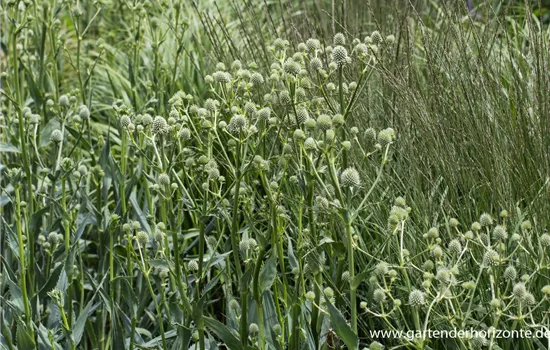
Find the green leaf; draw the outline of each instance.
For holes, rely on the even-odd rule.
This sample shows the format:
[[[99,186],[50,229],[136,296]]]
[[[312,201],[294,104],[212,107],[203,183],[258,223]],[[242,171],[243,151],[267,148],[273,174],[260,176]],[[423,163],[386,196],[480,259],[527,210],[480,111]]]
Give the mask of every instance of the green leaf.
[[[57,129],[61,129],[61,127],[60,122],[56,119],[50,119],[46,125],[45,125],[40,134],[40,147],[44,147],[45,146],[50,142],[50,138],[53,131]]]
[[[260,289],[262,293],[270,288],[273,284],[275,280],[277,274],[276,257],[273,253],[270,258],[266,262],[260,272],[259,279],[259,283]]]
[[[15,146],[11,144],[4,142],[0,142],[0,153],[20,153],[21,151]]]
[[[78,345],[81,340],[84,330],[85,324],[89,317],[100,304],[100,302],[92,306],[92,299],[82,311],[79,316],[74,326],[72,331],[72,335],[74,339],[75,345]]]
[[[354,333],[350,327],[346,322],[342,314],[337,308],[333,306],[331,302],[326,297],[326,301],[332,325],[335,332],[339,337],[339,338],[343,340],[347,347],[351,350],[357,350],[359,345],[359,341],[358,336]]]
[[[231,332],[230,329],[220,322],[210,317],[204,317],[204,322],[207,327],[222,340],[229,349],[234,350],[238,350],[242,349],[242,345],[240,340],[238,336]]]

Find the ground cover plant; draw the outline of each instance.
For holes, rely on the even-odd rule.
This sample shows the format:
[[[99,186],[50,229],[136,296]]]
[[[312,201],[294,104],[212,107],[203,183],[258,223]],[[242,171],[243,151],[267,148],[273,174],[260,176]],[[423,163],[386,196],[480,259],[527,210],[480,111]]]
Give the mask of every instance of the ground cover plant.
[[[449,6],[418,2],[369,3],[365,10],[353,2],[270,3],[257,4],[234,1],[213,2],[208,13],[199,4],[174,2],[107,2],[11,1],[2,2],[0,178],[1,198],[0,347],[8,349],[440,349],[540,349],[548,347],[550,336],[502,339],[498,330],[550,332],[548,310],[550,303],[548,214],[548,99],[548,31],[542,22],[544,8],[498,3],[470,9],[467,2]],[[444,339],[425,337],[424,330],[475,329],[484,333]],[[371,330],[403,331],[407,336],[380,337]]]

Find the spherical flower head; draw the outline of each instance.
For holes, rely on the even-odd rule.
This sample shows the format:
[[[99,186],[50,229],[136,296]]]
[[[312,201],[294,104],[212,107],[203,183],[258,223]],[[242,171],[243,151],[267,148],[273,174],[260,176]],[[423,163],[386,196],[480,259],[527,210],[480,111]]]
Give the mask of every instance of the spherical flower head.
[[[218,62],[216,65],[216,70],[222,71],[226,70],[226,67],[224,63],[222,62]]]
[[[471,227],[472,231],[477,232],[479,232],[481,230],[482,226],[479,222],[475,222],[473,223],[472,223]]]
[[[313,57],[315,58],[312,58],[309,64],[311,69],[315,71],[317,71],[323,68],[323,64],[321,59],[317,57]]]
[[[455,218],[451,218],[449,221],[449,226],[453,228],[455,228],[459,226],[459,221]]]
[[[285,49],[288,45],[289,44],[288,41],[280,38],[278,38],[274,40],[273,45],[277,51],[278,50],[281,51]]]
[[[249,248],[252,250],[256,249],[258,245],[256,240],[252,238],[249,238],[248,240],[249,244]]]
[[[255,103],[249,101],[247,102],[246,103],[244,109],[246,114],[249,116],[253,116],[256,112],[257,109]]]
[[[298,108],[296,111],[296,119],[299,124],[303,124],[309,118],[309,114],[307,109],[305,108]]]
[[[286,90],[284,90],[279,93],[279,102],[283,105],[288,105],[292,103],[292,98],[291,100],[290,92]]]
[[[432,271],[434,269],[434,265],[433,261],[429,260],[426,260],[423,265],[422,267],[424,271]]]
[[[532,229],[532,225],[530,221],[526,220],[527,221],[523,221],[521,225],[522,230],[527,231],[531,230]]]
[[[493,224],[493,219],[491,215],[487,213],[483,213],[480,217],[479,221],[482,226],[489,226]]]
[[[64,94],[60,96],[59,101],[59,105],[63,107],[69,107],[70,103],[69,97],[65,94]]]
[[[416,307],[421,306],[425,304],[425,297],[423,292],[419,290],[414,290],[410,292],[409,297],[409,304],[414,307]]]
[[[439,235],[439,231],[437,227],[433,227],[428,230],[427,235],[428,238],[433,239],[437,238]]]
[[[316,201],[317,207],[321,210],[327,210],[330,208],[328,199],[322,196],[318,196],[316,197]]]
[[[240,133],[245,131],[247,127],[247,121],[245,117],[245,116],[238,114],[233,116],[232,117],[228,125],[227,126],[227,131],[234,135],[239,135]]]
[[[214,167],[207,169],[208,179],[211,180],[215,180],[219,178],[220,177],[220,173],[218,168]]]
[[[170,130],[170,128],[165,118],[161,116],[156,116],[153,122],[152,131],[155,134],[160,134],[158,135],[167,134]]]
[[[514,297],[518,299],[522,300],[528,292],[527,291],[525,284],[522,282],[521,282],[514,284],[512,292]]]
[[[462,246],[459,240],[457,239],[453,239],[449,244],[449,250],[451,254],[458,256],[461,252],[462,250]]]
[[[85,105],[81,105],[79,109],[79,116],[84,120],[88,119],[90,116],[90,112],[87,106]]]
[[[386,36],[385,42],[389,45],[391,45],[395,43],[395,36],[390,34],[391,35]]]
[[[255,323],[251,323],[249,326],[249,331],[251,334],[255,334],[259,332],[259,328],[257,324]]]
[[[138,233],[137,231],[136,238],[137,242],[139,243],[141,247],[145,247],[147,244],[149,240],[149,237],[147,233],[143,231],[139,231]]]
[[[365,130],[364,135],[365,138],[367,142],[371,142],[371,143],[375,141],[377,136],[376,130],[373,128],[369,128]]]
[[[320,44],[320,40],[311,38],[306,41],[306,44],[308,51],[313,52],[320,49],[321,45]]]
[[[508,237],[508,235],[507,231],[505,227],[501,225],[498,225],[494,228],[493,233],[493,237],[497,240],[501,241],[505,241]]]
[[[50,232],[47,238],[51,245],[54,246],[58,243],[59,237],[58,239],[58,234],[55,232]]]
[[[257,112],[258,119],[262,121],[268,121],[271,115],[271,109],[268,107],[264,107]]]
[[[306,136],[303,130],[299,129],[296,129],[293,134],[293,138],[296,140],[303,140],[307,137]]]
[[[377,31],[373,31],[371,35],[372,43],[376,45],[380,45],[378,44],[382,43],[383,39],[382,35]]]
[[[337,126],[341,126],[345,124],[345,120],[342,114],[337,114],[333,116],[332,120],[333,124]]]
[[[432,248],[431,252],[432,256],[433,256],[438,259],[442,257],[443,255],[443,251],[441,247],[442,246],[436,245]]]
[[[229,83],[231,80],[231,76],[229,73],[222,71],[218,71],[213,74],[213,76],[214,80],[218,83],[220,84],[225,83]]]
[[[540,242],[543,247],[549,247],[550,245],[550,235],[548,233],[544,233],[540,238]]]
[[[262,75],[260,73],[256,72],[251,74],[250,82],[255,86],[258,86],[264,83],[264,79]]]
[[[334,297],[334,290],[330,287],[326,287],[323,291],[326,297],[330,299]]]
[[[182,139],[182,140],[186,141],[191,139],[191,132],[189,128],[185,127],[180,130],[179,134]]]
[[[329,116],[325,114],[321,114],[317,119],[316,125],[320,131],[326,131],[332,128],[332,120]]]
[[[509,215],[508,211],[504,209],[500,212],[499,216],[502,218],[507,218]]]
[[[317,145],[315,140],[311,137],[310,137],[306,139],[304,143],[304,147],[306,151],[313,151],[317,149]]]
[[[337,46],[333,48],[332,53],[332,62],[336,63],[338,66],[342,66],[348,63],[348,59],[349,59],[347,50],[345,47],[341,46]]]
[[[125,128],[129,125],[131,124],[131,120],[129,116],[127,115],[122,115],[120,119],[120,123],[121,127]]]
[[[525,305],[534,305],[536,304],[536,300],[533,294],[529,292],[524,296],[523,301]]]
[[[377,288],[373,293],[373,300],[378,303],[382,303],[385,302],[386,298],[386,294],[384,290],[380,288]]]
[[[306,299],[310,301],[314,301],[316,296],[314,292],[312,291],[308,291],[305,296],[306,296]]]
[[[483,259],[485,266],[495,266],[499,264],[500,260],[499,253],[492,249],[489,249],[489,250],[485,252]]]
[[[158,177],[158,181],[159,185],[166,186],[170,184],[170,179],[169,175],[165,173],[161,173]]]
[[[388,128],[379,132],[377,137],[377,141],[380,145],[385,146],[389,144],[394,141],[395,137],[395,132],[392,128]]]
[[[503,274],[504,279],[511,281],[515,280],[517,277],[517,272],[514,266],[508,266],[505,270]]]
[[[360,176],[358,172],[355,168],[351,167],[349,167],[342,172],[340,178],[342,187],[358,187],[361,183]]]
[[[284,62],[283,67],[284,72],[291,75],[296,76],[299,74],[301,68],[299,63],[290,58]]]
[[[541,289],[541,291],[546,297],[549,297],[550,295],[550,285],[547,285],[545,286]]]
[[[336,33],[333,39],[333,44],[336,45],[342,45],[342,46],[346,44],[346,39],[344,34],[342,33]]]
[[[388,272],[389,268],[387,263],[385,262],[381,262],[376,265],[375,270],[376,275],[377,275],[381,276],[386,274]]]
[[[194,271],[198,271],[199,267],[198,261],[195,259],[189,261],[187,266],[189,271],[194,272]]]
[[[53,131],[51,134],[50,139],[53,142],[57,143],[61,143],[63,140],[63,133],[58,129],[54,130]]]
[[[349,151],[351,148],[351,142],[346,140],[341,143],[343,149]]]
[[[153,119],[151,115],[146,113],[147,114],[142,115],[141,122],[141,123],[143,126],[147,126],[153,123]]]

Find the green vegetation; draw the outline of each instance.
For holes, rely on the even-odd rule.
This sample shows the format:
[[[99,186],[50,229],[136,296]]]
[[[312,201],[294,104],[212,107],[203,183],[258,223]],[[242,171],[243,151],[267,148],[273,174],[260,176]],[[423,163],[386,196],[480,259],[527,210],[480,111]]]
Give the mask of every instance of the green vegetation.
[[[550,326],[550,234],[550,121],[549,32],[544,4],[489,0],[469,11],[465,2],[369,1],[242,2],[237,0],[194,2],[7,0],[1,3],[0,235],[0,349],[389,349],[542,349],[549,343],[545,338],[500,339],[493,330],[547,330]],[[372,330],[404,331],[408,334],[450,329],[484,331],[483,335],[441,339],[420,336],[380,338]]]

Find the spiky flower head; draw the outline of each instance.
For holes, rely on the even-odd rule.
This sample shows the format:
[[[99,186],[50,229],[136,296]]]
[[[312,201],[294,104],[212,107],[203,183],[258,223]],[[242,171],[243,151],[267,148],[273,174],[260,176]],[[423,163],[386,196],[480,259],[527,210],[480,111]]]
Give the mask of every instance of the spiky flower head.
[[[367,128],[364,133],[364,136],[367,142],[371,142],[371,143],[375,141],[377,136],[376,130],[374,128],[370,127],[371,128]]]
[[[425,304],[425,297],[423,292],[419,290],[416,289],[416,290],[411,291],[409,295],[409,304],[414,307],[415,306],[421,306]]]
[[[373,293],[373,300],[377,302],[377,303],[381,303],[385,302],[386,298],[386,294],[384,290],[380,288],[377,288]]]
[[[235,299],[231,299],[228,305],[231,310],[235,311],[239,309],[240,307],[239,302]]]
[[[79,116],[84,120],[88,119],[90,116],[90,112],[87,106],[85,105],[81,105],[79,109]]]
[[[317,207],[321,210],[328,210],[329,208],[329,203],[328,199],[322,196],[318,196],[316,197],[316,201]]]
[[[503,274],[504,279],[511,281],[515,280],[517,277],[517,272],[515,267],[513,266],[508,266],[505,270]]]
[[[498,225],[494,228],[493,233],[493,237],[497,240],[501,241],[505,241],[508,237],[508,235],[507,231],[505,227],[501,225]]]
[[[192,272],[197,271],[198,271],[199,268],[198,261],[195,259],[188,261],[188,270]]]
[[[299,124],[301,124],[305,122],[309,117],[309,114],[307,109],[305,108],[298,108],[296,111],[296,119]]]
[[[371,35],[372,43],[376,45],[379,45],[383,40],[382,35],[377,31],[373,31]]]
[[[303,130],[299,129],[296,129],[293,134],[293,138],[296,140],[303,140],[307,137],[306,136]]]
[[[244,254],[245,253],[249,250],[250,246],[250,243],[248,239],[244,239],[239,242],[239,248],[240,252]]]
[[[70,101],[68,96],[65,94],[64,94],[60,96],[59,101],[59,105],[63,107],[68,107],[70,105]]]
[[[449,249],[450,253],[454,255],[458,255],[460,254],[462,250],[462,246],[459,240],[457,239],[453,239],[449,244]]]
[[[259,332],[259,328],[257,324],[255,323],[251,323],[249,326],[249,331],[251,334],[255,334]]]
[[[333,48],[332,53],[332,62],[336,63],[338,66],[342,66],[348,63],[349,57],[348,58],[348,53],[346,48],[342,46],[337,46]]]
[[[387,273],[389,269],[388,265],[387,263],[382,261],[383,262],[378,263],[375,268],[375,273],[380,276],[381,276]]]
[[[527,231],[531,230],[532,229],[532,225],[530,221],[526,220],[527,221],[523,221],[521,225],[522,230]]]
[[[321,45],[320,46],[320,41],[317,39],[311,38],[306,41],[306,43],[307,49],[311,52],[320,49]]]
[[[149,240],[149,237],[147,233],[143,231],[139,231],[136,235],[136,239],[140,245],[140,246],[145,247],[147,244]]]
[[[191,132],[189,128],[185,127],[184,127],[180,130],[179,134],[182,139],[182,140],[186,141],[191,139]]]
[[[459,221],[455,218],[451,218],[449,221],[449,226],[454,228],[459,226]]]
[[[245,131],[247,126],[247,121],[244,115],[237,114],[233,116],[232,116],[229,123],[226,128],[228,132],[234,135],[239,135],[240,133]]]
[[[490,249],[486,251],[483,258],[484,264],[487,266],[495,266],[499,264],[500,260],[499,253],[492,249]]]
[[[536,300],[533,294],[529,292],[527,293],[526,293],[523,299],[524,304],[528,305],[532,305],[536,304]]]
[[[338,33],[334,35],[333,41],[334,45],[345,45],[346,43],[346,39],[344,34],[342,33]]]
[[[63,140],[63,134],[60,129],[56,129],[51,133],[50,140],[53,142],[57,143],[61,143]]]
[[[152,131],[155,134],[167,134],[170,130],[170,128],[165,118],[161,116],[156,116],[153,122]]]
[[[527,291],[525,284],[522,282],[521,282],[514,284],[512,292],[514,297],[518,299],[522,300],[528,292]]]
[[[329,116],[325,114],[321,114],[317,119],[316,125],[320,130],[325,131],[326,131],[332,128],[332,120]]]
[[[295,76],[299,74],[301,68],[299,63],[290,58],[286,60],[283,65],[283,69],[286,74],[289,74]]]
[[[378,143],[382,146],[385,146],[389,144],[394,141],[395,137],[395,132],[392,128],[388,128],[379,132],[377,138]]]
[[[304,142],[304,147],[306,151],[313,151],[317,149],[317,144],[315,140],[311,137],[308,137]]]
[[[165,173],[161,173],[158,177],[158,181],[159,185],[166,186],[170,184],[170,179],[169,175]]]
[[[311,69],[315,71],[322,69],[323,65],[321,58],[315,57],[313,58],[312,58],[309,64]]]
[[[549,247],[550,245],[550,235],[548,233],[544,233],[540,238],[540,242],[543,247]]]
[[[231,80],[231,74],[228,73],[223,71],[218,71],[213,74],[213,76],[214,80],[218,83],[222,84],[223,83],[229,83]]]
[[[479,222],[482,226],[489,226],[493,224],[493,219],[491,215],[487,213],[483,213],[480,217]]]
[[[341,183],[342,187],[356,187],[360,185],[361,183],[360,176],[358,172],[355,168],[351,167],[349,167],[342,172],[340,177],[341,179]]]
[[[257,116],[259,120],[266,121],[270,118],[271,114],[271,109],[268,107],[264,107],[257,112]]]
[[[474,222],[473,224],[472,222],[471,229],[472,231],[477,232],[481,230],[482,226],[479,222]]]

